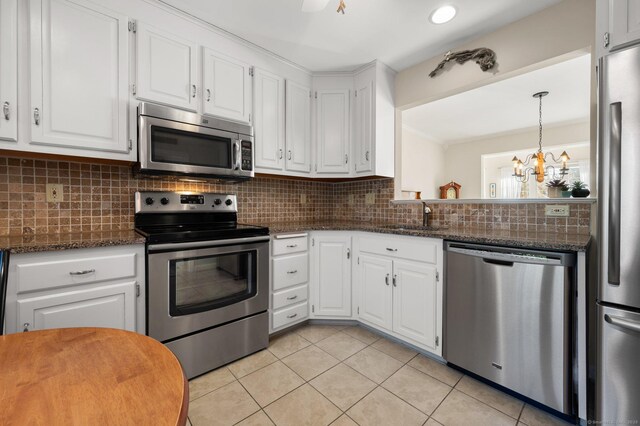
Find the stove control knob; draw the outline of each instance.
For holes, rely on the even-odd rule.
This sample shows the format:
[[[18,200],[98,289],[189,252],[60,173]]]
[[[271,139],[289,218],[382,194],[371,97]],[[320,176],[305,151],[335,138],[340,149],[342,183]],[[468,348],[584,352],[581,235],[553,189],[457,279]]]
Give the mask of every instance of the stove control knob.
[[[160,202],[161,202],[162,205],[166,205],[169,204],[169,199],[163,197]]]
[[[220,205],[222,203],[221,199],[217,198],[219,199],[215,199],[214,202],[215,205]]]
[[[146,205],[152,205],[154,203],[154,199],[150,197],[147,197],[145,200]]]
[[[227,199],[225,202],[226,205],[228,206],[232,205],[233,201],[231,199]]]

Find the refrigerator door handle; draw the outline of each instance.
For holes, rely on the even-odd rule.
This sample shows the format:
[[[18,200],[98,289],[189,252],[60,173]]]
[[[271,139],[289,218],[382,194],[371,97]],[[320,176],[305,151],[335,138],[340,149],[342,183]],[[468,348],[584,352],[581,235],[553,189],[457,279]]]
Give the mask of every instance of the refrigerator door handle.
[[[608,207],[609,211],[608,238],[608,280],[609,284],[620,285],[620,228],[621,206],[620,193],[621,195],[621,154],[622,120],[622,106],[621,102],[610,103],[609,150],[610,169],[609,180],[609,202]]]
[[[604,317],[605,321],[613,325],[629,330],[640,333],[640,323],[638,322],[621,317],[605,314]]]

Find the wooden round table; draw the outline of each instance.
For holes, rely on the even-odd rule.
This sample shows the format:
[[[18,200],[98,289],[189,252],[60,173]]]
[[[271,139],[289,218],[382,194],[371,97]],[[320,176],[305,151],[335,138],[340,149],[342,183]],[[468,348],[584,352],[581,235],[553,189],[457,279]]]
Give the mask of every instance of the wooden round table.
[[[164,345],[146,336],[127,331],[103,328],[67,328],[13,334],[0,337],[0,424],[31,425],[116,425],[124,424],[139,425],[186,425],[188,406],[188,384],[178,360]]]

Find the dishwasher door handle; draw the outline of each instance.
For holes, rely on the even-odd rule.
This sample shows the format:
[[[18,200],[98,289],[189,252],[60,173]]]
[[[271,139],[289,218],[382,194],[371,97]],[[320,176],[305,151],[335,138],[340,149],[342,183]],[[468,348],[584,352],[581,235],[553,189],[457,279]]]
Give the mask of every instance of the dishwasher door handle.
[[[483,262],[485,263],[502,266],[513,267],[515,262],[511,261],[506,261],[494,259],[486,258],[482,258]]]
[[[518,263],[547,265],[563,265],[573,262],[567,261],[567,255],[563,253],[549,253],[523,252],[493,251],[489,249],[468,248],[460,246],[448,246],[447,251],[452,253],[456,253],[468,256],[480,258],[487,263],[495,263],[505,265],[509,263],[513,264]]]

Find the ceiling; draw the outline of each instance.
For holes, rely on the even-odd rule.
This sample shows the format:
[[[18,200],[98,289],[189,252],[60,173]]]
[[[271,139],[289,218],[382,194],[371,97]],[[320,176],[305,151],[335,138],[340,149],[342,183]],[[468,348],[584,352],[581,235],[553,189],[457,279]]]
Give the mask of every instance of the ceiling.
[[[350,71],[377,58],[398,71],[445,52],[466,41],[532,14],[560,1],[556,0],[493,0],[487,1],[465,0],[346,0],[346,15],[335,13],[339,0],[330,0],[329,4],[322,12],[306,13],[301,11],[302,0],[160,0],[165,3],[199,18],[279,55],[312,71]],[[455,5],[459,13],[451,22],[440,25],[431,24],[427,18],[433,10],[445,3]]]
[[[429,103],[404,111],[402,117],[403,125],[438,143],[448,144],[495,135],[535,129],[538,125],[538,99],[531,96],[540,91],[548,91],[549,95],[543,98],[543,126],[552,126],[572,123],[589,120],[590,115],[591,75],[590,71],[591,61],[589,54],[456,95]]]

